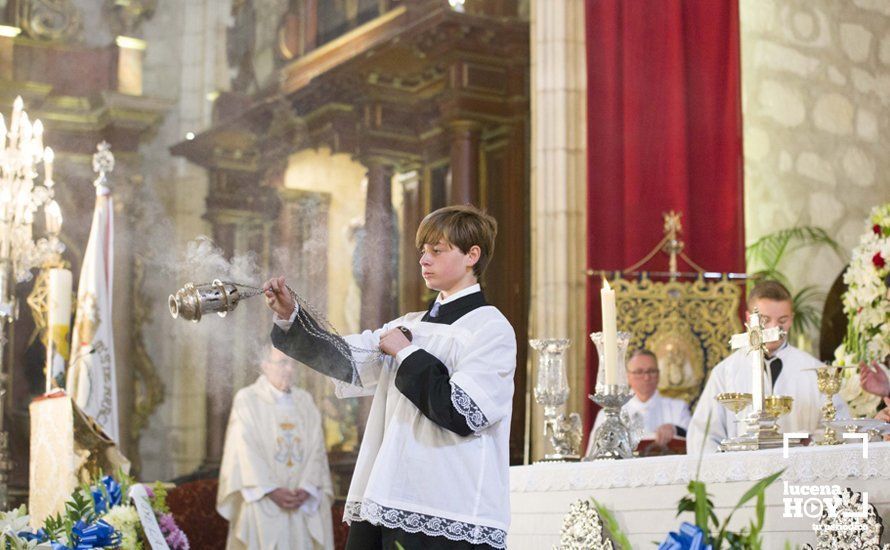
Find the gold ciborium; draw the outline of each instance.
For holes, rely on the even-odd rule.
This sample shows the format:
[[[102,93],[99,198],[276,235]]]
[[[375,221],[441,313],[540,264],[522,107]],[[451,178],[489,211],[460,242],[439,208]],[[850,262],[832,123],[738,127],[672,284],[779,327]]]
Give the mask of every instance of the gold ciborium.
[[[793,397],[789,396],[775,395],[769,395],[764,397],[764,410],[767,414],[776,418],[779,418],[791,412],[793,403]]]
[[[717,395],[715,398],[718,402],[736,415],[747,407],[751,405],[752,401],[752,393],[726,392]]]

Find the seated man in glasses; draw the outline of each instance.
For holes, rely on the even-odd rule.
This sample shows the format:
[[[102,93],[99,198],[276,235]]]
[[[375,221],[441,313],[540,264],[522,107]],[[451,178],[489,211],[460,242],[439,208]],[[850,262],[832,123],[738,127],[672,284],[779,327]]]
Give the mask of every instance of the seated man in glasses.
[[[642,426],[643,440],[653,440],[654,445],[665,447],[675,437],[685,437],[687,428],[691,419],[691,414],[686,403],[682,400],[664,397],[657,390],[659,382],[659,370],[656,354],[646,349],[634,351],[627,365],[628,382],[635,395],[622,409],[629,415],[631,426]],[[605,419],[605,415],[599,411],[590,435],[587,453],[591,451],[591,446],[594,439],[593,434]]]

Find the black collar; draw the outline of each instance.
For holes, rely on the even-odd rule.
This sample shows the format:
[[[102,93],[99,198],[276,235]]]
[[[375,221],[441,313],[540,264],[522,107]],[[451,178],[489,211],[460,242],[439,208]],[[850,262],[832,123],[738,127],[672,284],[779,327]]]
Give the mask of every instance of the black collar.
[[[452,324],[464,315],[475,309],[488,305],[485,299],[483,292],[479,291],[464,296],[440,306],[437,317],[430,317],[430,311],[435,303],[435,300],[430,303],[427,312],[421,320],[427,322],[441,324]]]

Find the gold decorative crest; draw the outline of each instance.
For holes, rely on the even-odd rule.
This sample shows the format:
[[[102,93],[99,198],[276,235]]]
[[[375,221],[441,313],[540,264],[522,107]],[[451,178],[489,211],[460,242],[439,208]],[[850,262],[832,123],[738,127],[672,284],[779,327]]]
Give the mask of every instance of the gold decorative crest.
[[[659,391],[664,395],[689,401],[697,397],[708,370],[728,355],[728,343],[732,335],[742,330],[738,314],[741,294],[740,286],[725,279],[712,282],[700,278],[690,282],[671,281],[655,283],[644,274],[637,282],[616,278],[610,283],[616,290],[616,304],[620,330],[632,333],[629,350],[645,348],[654,352],[658,358],[660,373]]]

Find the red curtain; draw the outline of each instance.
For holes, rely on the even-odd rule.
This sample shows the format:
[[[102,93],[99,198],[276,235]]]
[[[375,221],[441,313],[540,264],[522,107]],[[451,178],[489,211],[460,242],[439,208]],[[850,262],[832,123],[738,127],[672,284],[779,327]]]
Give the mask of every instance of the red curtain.
[[[663,213],[672,209],[681,212],[687,255],[708,271],[744,271],[743,201],[738,0],[586,0],[586,24],[588,87],[588,267],[592,269],[621,270],[643,258],[662,237]],[[600,330],[599,280],[588,280],[588,331]],[[592,344],[588,341],[588,389],[593,389],[598,361]],[[667,269],[667,257],[660,255],[647,269]],[[589,401],[584,424],[589,427],[594,412]]]

